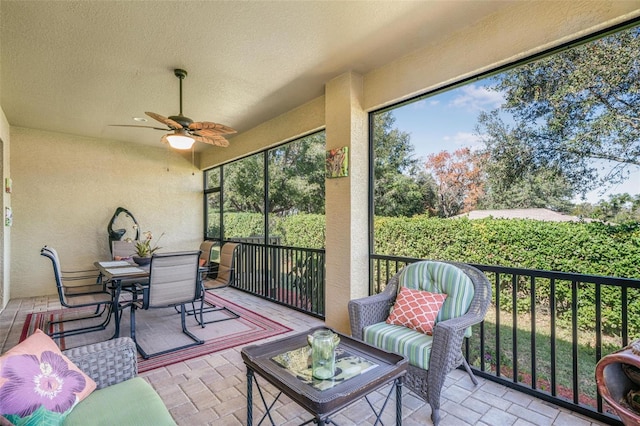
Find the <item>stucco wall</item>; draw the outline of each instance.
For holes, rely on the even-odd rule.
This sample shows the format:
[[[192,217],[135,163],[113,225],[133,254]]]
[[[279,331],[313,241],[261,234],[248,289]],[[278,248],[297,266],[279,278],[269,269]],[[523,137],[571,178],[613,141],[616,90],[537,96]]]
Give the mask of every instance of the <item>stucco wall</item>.
[[[39,255],[40,248],[46,244],[58,249],[63,269],[74,269],[90,265],[95,261],[109,258],[107,227],[116,207],[123,206],[133,213],[143,230],[151,230],[156,237],[165,232],[160,244],[167,251],[197,249],[202,239],[203,231],[202,192],[202,175],[187,159],[164,147],[150,147],[113,141],[96,140],[74,136],[13,127],[11,131],[12,146],[11,157],[13,185],[12,197],[14,221],[12,231],[11,298],[55,293],[51,261]]]
[[[4,226],[4,220],[0,226],[0,290],[0,311],[6,306],[10,299],[11,295],[10,287],[11,279],[9,266],[11,257],[10,243],[11,239],[11,227]],[[10,177],[10,127],[3,110],[0,107],[0,145],[2,166],[0,176],[3,188],[5,178]],[[2,203],[0,210],[4,216],[5,207],[11,207],[11,195],[2,190]]]

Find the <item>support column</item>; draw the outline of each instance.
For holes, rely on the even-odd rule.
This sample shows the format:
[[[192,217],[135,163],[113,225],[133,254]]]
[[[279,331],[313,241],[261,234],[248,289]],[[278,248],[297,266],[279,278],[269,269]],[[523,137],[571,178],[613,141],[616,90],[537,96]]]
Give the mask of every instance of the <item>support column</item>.
[[[348,147],[349,153],[349,177],[326,179],[326,324],[341,332],[350,334],[347,306],[349,299],[367,296],[368,292],[368,125],[367,113],[363,109],[363,77],[352,72],[348,72],[326,83],[325,93],[326,150]]]

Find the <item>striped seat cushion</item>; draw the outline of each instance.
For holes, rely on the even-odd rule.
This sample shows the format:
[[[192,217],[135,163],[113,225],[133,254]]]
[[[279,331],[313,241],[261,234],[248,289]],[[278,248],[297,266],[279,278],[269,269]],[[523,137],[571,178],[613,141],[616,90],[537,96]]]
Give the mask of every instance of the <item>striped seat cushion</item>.
[[[473,282],[462,270],[455,266],[447,263],[432,261],[421,261],[406,266],[402,271],[399,278],[400,288],[404,287],[436,293],[444,293],[448,295],[436,318],[435,324],[441,321],[461,316],[467,312],[474,295],[474,289]],[[471,337],[471,327],[464,332],[466,337]]]
[[[379,348],[392,352],[403,355],[407,357],[411,365],[427,370],[432,346],[433,337],[402,326],[393,325],[382,322],[368,326],[363,329],[363,338],[365,342]]]

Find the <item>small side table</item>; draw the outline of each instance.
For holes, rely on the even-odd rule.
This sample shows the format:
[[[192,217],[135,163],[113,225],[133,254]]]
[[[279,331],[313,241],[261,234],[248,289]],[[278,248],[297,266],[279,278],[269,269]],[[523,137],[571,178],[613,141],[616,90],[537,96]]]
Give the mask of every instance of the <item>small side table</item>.
[[[266,411],[260,420],[259,425],[268,418],[271,424],[275,426],[270,411],[281,394],[285,394],[312,415],[313,419],[302,424],[337,424],[331,419],[332,415],[361,398],[391,382],[394,383],[380,411],[376,412],[372,404],[368,403],[377,417],[378,422],[394,390],[396,395],[396,425],[402,425],[402,402],[401,395],[403,379],[407,368],[407,359],[403,356],[384,351],[339,333],[340,342],[337,348],[336,374],[333,379],[319,380],[311,377],[311,365],[306,336],[326,327],[319,327],[308,331],[265,344],[248,346],[242,349],[241,354],[247,369],[247,426],[253,426],[253,383],[255,382]],[[257,381],[256,374],[270,383],[280,391],[273,402],[268,404]]]

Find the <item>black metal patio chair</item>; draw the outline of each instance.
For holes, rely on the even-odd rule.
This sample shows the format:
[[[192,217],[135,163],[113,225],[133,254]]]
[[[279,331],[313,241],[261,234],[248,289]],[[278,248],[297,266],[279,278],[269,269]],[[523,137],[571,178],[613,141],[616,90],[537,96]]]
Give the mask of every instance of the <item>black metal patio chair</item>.
[[[68,336],[103,330],[107,327],[111,319],[113,302],[112,293],[108,291],[97,269],[63,271],[57,251],[53,247],[44,246],[41,250],[41,255],[51,260],[59,299],[62,306],[66,308],[74,308],[95,307],[94,313],[89,315],[59,320],[51,321],[50,325],[61,325],[65,323],[98,318],[105,315],[101,323],[69,330],[49,331],[48,334],[53,338]]]

